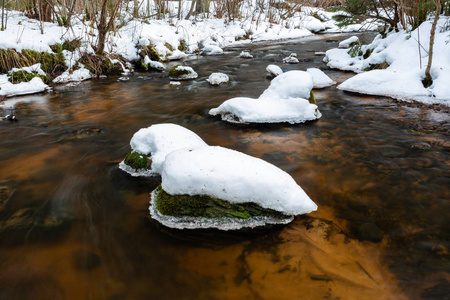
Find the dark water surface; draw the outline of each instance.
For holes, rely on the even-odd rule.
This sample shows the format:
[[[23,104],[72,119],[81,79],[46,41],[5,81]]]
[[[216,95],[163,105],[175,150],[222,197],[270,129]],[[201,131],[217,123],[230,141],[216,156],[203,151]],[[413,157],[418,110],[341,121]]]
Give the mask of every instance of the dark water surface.
[[[249,46],[255,59],[238,58],[242,48],[230,49],[224,56],[199,58],[187,62],[201,75],[197,80],[184,82],[179,86],[170,86],[168,78],[155,73],[135,74],[126,82],[117,81],[117,77],[84,82],[74,87],[57,87],[58,93],[23,97],[14,109],[19,123],[0,122],[0,186],[3,199],[0,205],[0,299],[437,299],[446,299],[450,293],[450,264],[449,260],[450,232],[449,111],[396,103],[391,99],[361,96],[342,92],[333,87],[314,91],[322,115],[319,121],[301,125],[235,126],[207,115],[208,110],[235,96],[258,97],[268,85],[265,69],[270,62],[280,65],[284,71],[319,67],[340,83],[354,74],[328,69],[316,53],[333,47],[346,36],[321,36],[288,43]],[[179,124],[195,132],[209,144],[235,149],[270,162],[291,174],[318,205],[320,210],[310,215],[297,217],[293,223],[283,227],[238,233],[175,231],[162,228],[148,218],[149,193],[159,184],[159,179],[135,179],[119,170],[117,164],[130,150],[129,142],[133,134],[141,128],[164,122]],[[210,86],[205,80],[214,71],[230,75],[231,83],[219,87]],[[297,65],[282,65],[281,60],[295,51],[302,62]]]

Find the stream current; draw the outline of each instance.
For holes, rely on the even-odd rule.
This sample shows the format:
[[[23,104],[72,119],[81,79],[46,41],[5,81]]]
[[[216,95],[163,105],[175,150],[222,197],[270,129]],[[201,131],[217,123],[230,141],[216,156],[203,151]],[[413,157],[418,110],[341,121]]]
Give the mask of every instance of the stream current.
[[[0,204],[0,299],[445,299],[450,293],[450,226],[449,110],[402,103],[387,98],[357,95],[339,91],[334,86],[313,92],[323,117],[316,122],[294,125],[234,125],[208,115],[208,110],[235,96],[258,97],[269,84],[265,69],[268,64],[278,64],[285,71],[318,67],[339,84],[354,74],[327,68],[318,52],[332,48],[349,35],[322,35],[294,41],[230,48],[221,56],[201,57],[185,62],[200,74],[198,79],[171,86],[168,77],[158,73],[136,73],[127,81],[118,81],[118,77],[83,82],[79,85],[54,87],[55,93],[14,98],[17,122],[0,122],[0,189],[5,196]],[[149,193],[160,184],[159,179],[133,178],[118,169],[118,164],[130,150],[129,140],[139,128],[166,122],[182,125],[198,134],[206,143],[234,149],[265,160],[288,172],[319,207],[317,212],[296,218],[289,225],[252,231],[236,232],[170,230],[149,219]],[[206,79],[212,72],[223,72],[230,76],[230,83],[217,87],[209,85]],[[284,65],[280,62],[292,52],[297,52],[300,64]],[[249,48],[255,59],[239,58],[239,52]]]

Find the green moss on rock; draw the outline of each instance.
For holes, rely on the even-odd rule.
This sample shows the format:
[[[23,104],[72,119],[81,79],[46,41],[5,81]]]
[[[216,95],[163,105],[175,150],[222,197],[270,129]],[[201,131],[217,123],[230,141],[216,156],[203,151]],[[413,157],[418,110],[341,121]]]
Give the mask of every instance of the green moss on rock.
[[[161,58],[155,48],[153,44],[148,45],[150,46],[143,46],[138,50],[140,50],[139,53],[141,57],[141,58],[145,58],[145,56],[147,56],[151,59],[149,60],[161,62]]]
[[[177,68],[182,65],[177,65],[168,70],[170,71],[167,72],[169,73],[169,77],[173,78],[177,78],[183,75],[185,75],[189,74],[189,71],[187,70],[178,70]]]
[[[280,212],[271,209],[263,208],[257,204],[253,203],[246,203],[232,204],[227,201],[203,195],[190,196],[188,195],[171,195],[164,191],[160,185],[158,194],[156,198],[156,207],[161,214],[166,215],[180,217],[186,216],[210,218],[224,218],[222,217],[233,218],[246,219],[257,216],[268,216],[279,219],[284,219],[287,217]]]
[[[124,160],[124,163],[129,166],[136,170],[140,169],[144,169],[148,167],[150,163],[148,156],[140,154],[140,153],[134,151],[128,154],[127,154]]]
[[[49,77],[48,76],[40,75],[36,73],[29,73],[25,71],[21,70],[18,71],[9,73],[9,78],[8,78],[11,83],[16,84],[23,82],[27,82],[31,81],[34,77],[38,77],[41,78],[44,83],[49,83],[50,81]]]
[[[312,89],[310,92],[310,98],[308,99],[311,104],[315,104],[317,105],[314,95]]]

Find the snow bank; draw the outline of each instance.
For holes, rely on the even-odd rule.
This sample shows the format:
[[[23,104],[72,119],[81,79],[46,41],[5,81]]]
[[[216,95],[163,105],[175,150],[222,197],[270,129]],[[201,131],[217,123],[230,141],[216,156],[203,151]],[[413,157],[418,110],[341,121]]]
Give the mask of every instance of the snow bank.
[[[353,44],[358,42],[359,40],[359,38],[357,36],[353,36],[340,42],[338,47],[341,48],[348,48]]]
[[[220,84],[229,82],[229,76],[223,73],[212,73],[207,80],[211,85],[220,85]]]
[[[317,206],[294,180],[290,175],[275,166],[260,159],[232,150],[220,147],[202,147],[194,149],[183,149],[171,152],[166,157],[162,172],[162,188],[171,195],[205,195],[229,201],[231,203],[238,203],[251,202],[256,203],[263,207],[279,211],[287,215],[295,215],[309,213],[316,210]]]
[[[243,97],[232,98],[224,102],[220,106],[209,111],[210,116],[221,115],[222,120],[234,123],[276,123],[287,122],[292,124],[315,120],[322,117],[316,105],[309,102],[310,93],[313,87],[313,78],[309,73],[302,71],[292,71],[281,74],[271,81],[270,85],[261,95],[258,99]]]
[[[92,78],[92,76],[89,70],[84,68],[84,66],[80,67],[82,68],[76,70],[71,73],[70,74],[70,70],[67,70],[53,80],[54,83],[63,83],[74,82],[78,82]]]
[[[379,34],[370,45],[356,46],[350,49],[334,49],[327,51],[324,60],[330,67],[359,73],[338,86],[339,89],[366,94],[387,96],[398,99],[407,100],[413,100],[429,104],[436,103],[450,106],[450,54],[450,45],[449,40],[450,28],[448,24],[449,17],[441,17],[438,22],[435,39],[433,61],[431,72],[433,83],[428,89],[423,86],[422,81],[425,77],[425,71],[428,60],[428,51],[431,25],[431,21],[423,22],[420,27],[409,33],[404,31],[391,33],[383,39]],[[383,70],[365,71],[381,64],[388,67]],[[418,44],[419,35],[421,43],[420,48]]]
[[[151,155],[151,169],[143,174],[136,173],[136,175],[132,169],[134,175],[138,176],[143,175],[147,176],[161,173],[163,163],[167,154],[175,150],[187,147],[202,147],[207,145],[197,134],[181,126],[168,123],[166,124],[159,124],[153,125],[147,128],[142,128],[134,134],[130,142],[131,149],[143,155]],[[123,161],[120,166],[123,171],[129,172],[131,168],[127,168]]]
[[[21,95],[32,94],[41,92],[45,91],[48,87],[39,77],[35,77],[28,82],[23,82],[16,84],[14,84],[8,81],[8,75],[0,75],[0,97],[8,97]]]
[[[322,88],[330,86],[336,84],[336,82],[334,81],[324,73],[324,72],[317,68],[310,68],[305,71],[310,74],[312,74],[311,75],[313,79],[314,88],[319,89],[317,88]]]

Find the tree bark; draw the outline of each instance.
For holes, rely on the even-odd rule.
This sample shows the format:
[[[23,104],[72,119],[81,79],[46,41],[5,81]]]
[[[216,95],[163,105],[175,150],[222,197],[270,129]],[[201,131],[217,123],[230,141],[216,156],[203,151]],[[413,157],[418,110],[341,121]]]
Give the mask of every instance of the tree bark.
[[[440,0],[433,0],[434,3],[436,8],[435,15],[435,16],[430,33],[430,41],[428,55],[428,61],[427,66],[425,71],[425,75],[424,86],[427,87],[431,85],[433,81],[430,73],[432,64],[433,53],[434,43],[435,34],[438,20],[441,9],[441,4]]]

